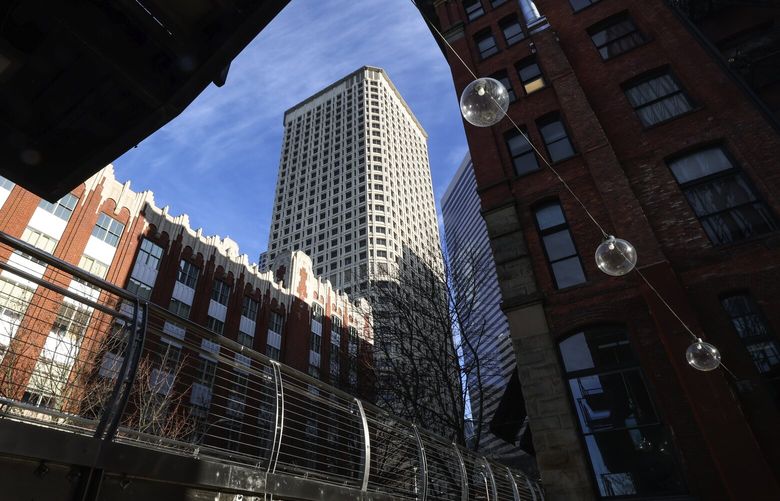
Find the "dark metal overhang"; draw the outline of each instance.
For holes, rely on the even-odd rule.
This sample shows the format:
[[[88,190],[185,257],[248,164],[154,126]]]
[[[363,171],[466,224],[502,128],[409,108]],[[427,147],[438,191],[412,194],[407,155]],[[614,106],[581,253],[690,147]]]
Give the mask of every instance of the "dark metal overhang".
[[[0,0],[0,174],[48,200],[56,200],[178,115],[212,82],[223,84],[231,61],[281,10],[289,0]]]

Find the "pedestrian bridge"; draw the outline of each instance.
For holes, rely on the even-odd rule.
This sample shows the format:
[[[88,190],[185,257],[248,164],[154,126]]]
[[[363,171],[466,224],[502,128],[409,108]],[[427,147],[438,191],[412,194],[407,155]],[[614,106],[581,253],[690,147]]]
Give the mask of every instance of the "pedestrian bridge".
[[[174,314],[21,241],[0,232],[0,479],[3,499],[96,500],[190,499],[195,500],[426,500],[535,501],[545,499],[539,483],[523,474],[447,441],[378,408]]]

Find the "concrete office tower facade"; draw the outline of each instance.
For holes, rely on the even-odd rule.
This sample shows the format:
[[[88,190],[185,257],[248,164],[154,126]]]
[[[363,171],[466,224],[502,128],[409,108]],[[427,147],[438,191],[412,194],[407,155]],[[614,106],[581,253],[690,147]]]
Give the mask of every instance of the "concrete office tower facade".
[[[329,278],[334,286],[355,297],[367,296],[373,282],[382,277],[408,271],[432,270],[438,277],[444,274],[427,149],[427,134],[384,71],[380,68],[362,67],[288,110],[284,117],[285,130],[268,247],[269,262],[282,251],[302,250],[312,257],[316,274]]]
[[[471,158],[468,154],[458,169],[441,200],[441,206],[448,263],[456,297],[479,297],[475,307],[461,327],[472,332],[460,333],[479,340],[477,353],[486,375],[481,390],[471,381],[469,385],[470,406],[475,428],[481,426],[480,441],[477,447],[481,452],[511,464],[522,462],[525,454],[517,445],[525,420],[524,413],[517,413],[517,422],[510,424],[511,432],[498,436],[491,431],[494,416],[516,370],[515,355],[509,334],[508,321],[501,309],[501,295],[486,225],[480,214],[481,207]],[[465,357],[474,356],[469,353],[464,353]]]
[[[711,31],[764,26],[777,16],[776,2],[723,2],[659,0],[420,0],[416,1],[474,73],[502,80],[511,94],[508,114],[539,150],[535,153],[507,118],[488,129],[465,125],[482,209],[497,267],[503,309],[508,319],[539,469],[550,500],[695,498],[702,499],[780,499],[780,452],[777,397],[780,386],[780,246],[780,179],[776,162],[780,154],[780,127],[765,108],[772,98],[770,85],[751,88],[680,14],[678,7],[734,6],[733,15],[707,27],[709,39],[726,41]],[[694,332],[718,346],[729,371],[700,372],[689,367],[684,356],[692,338],[636,272],[618,279],[601,273],[592,257],[603,236],[541,160],[550,162],[609,233],[630,241],[638,249],[638,268]],[[442,43],[459,94],[474,78]]]

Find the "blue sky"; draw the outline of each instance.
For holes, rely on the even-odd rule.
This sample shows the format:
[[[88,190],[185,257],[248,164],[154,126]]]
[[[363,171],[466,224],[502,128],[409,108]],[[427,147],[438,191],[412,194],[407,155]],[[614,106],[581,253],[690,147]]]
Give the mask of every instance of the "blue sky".
[[[429,155],[437,204],[467,150],[456,96],[446,61],[420,15],[409,0],[291,0],[288,5],[231,64],[226,85],[221,88],[210,85],[181,115],[114,162],[118,180],[131,180],[134,191],[153,190],[158,207],[169,205],[173,214],[188,213],[193,228],[203,227],[204,233],[232,237],[253,262],[266,246],[283,131],[283,111],[365,64],[384,68],[429,134]]]

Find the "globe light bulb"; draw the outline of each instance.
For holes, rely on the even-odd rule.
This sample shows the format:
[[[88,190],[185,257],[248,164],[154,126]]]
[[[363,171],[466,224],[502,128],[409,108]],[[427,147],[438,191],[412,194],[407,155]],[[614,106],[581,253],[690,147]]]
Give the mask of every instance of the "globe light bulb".
[[[502,83],[492,78],[480,78],[470,83],[464,90],[461,96],[460,103],[461,111],[464,119],[473,125],[480,127],[489,127],[499,122],[505,115],[509,105],[509,95]]]
[[[712,371],[720,366],[721,356],[719,350],[713,345],[703,341],[699,338],[698,340],[690,345],[686,351],[686,361],[694,368],[701,371]]]
[[[622,276],[633,270],[637,262],[637,255],[636,250],[632,244],[627,241],[610,235],[607,239],[598,246],[595,253],[595,258],[598,268],[605,273],[612,276]]]

